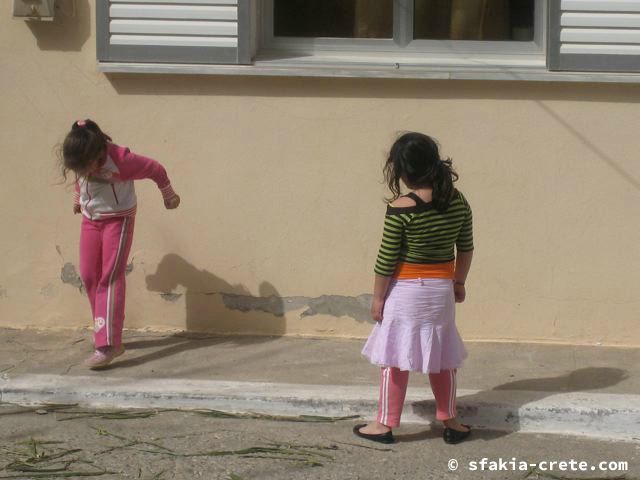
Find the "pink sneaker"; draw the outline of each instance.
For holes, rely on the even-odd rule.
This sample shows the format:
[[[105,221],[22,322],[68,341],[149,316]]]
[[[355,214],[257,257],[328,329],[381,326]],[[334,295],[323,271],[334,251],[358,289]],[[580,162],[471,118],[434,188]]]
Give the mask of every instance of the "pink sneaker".
[[[86,360],[85,365],[91,369],[97,369],[102,368],[107,366],[117,357],[123,354],[126,349],[122,345],[118,347],[110,346],[97,348],[89,359]]]

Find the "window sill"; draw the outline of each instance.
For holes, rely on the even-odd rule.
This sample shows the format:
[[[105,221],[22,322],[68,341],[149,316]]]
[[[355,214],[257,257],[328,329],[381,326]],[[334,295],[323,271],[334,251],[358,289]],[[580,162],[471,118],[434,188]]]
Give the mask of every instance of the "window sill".
[[[315,55],[307,57],[285,58],[263,57],[258,59],[251,65],[166,64],[158,63],[98,62],[98,71],[106,73],[160,74],[255,76],[362,78],[468,80],[556,82],[625,83],[640,83],[640,74],[625,73],[571,72],[554,72],[547,70],[543,60],[535,56],[528,60],[520,57],[511,61],[500,60],[499,64],[487,58],[480,62],[476,59],[444,58],[434,59],[432,63],[418,62],[411,58],[399,59],[397,63],[369,58],[351,58],[347,60],[344,56],[329,56],[319,57]]]

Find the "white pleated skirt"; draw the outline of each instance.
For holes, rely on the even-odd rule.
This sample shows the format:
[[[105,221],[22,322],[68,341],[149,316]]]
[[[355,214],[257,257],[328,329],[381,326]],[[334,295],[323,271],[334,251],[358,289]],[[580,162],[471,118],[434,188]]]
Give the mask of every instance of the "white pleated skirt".
[[[396,280],[391,283],[383,311],[383,320],[375,325],[361,353],[373,364],[386,367],[395,367],[406,371],[428,373],[438,373],[442,370],[461,368],[467,353],[455,323],[455,300],[452,281],[448,279],[429,278],[425,279]]]

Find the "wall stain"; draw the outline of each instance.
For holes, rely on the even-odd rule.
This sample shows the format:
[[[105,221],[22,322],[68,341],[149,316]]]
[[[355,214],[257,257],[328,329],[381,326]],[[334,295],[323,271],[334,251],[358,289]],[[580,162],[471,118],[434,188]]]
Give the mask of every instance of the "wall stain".
[[[70,262],[66,262],[63,266],[61,272],[61,279],[63,283],[72,285],[80,290],[81,294],[84,290],[84,286],[82,280],[77,271],[74,265]],[[133,262],[130,262],[125,268],[125,275],[129,275],[133,271],[134,267]],[[0,297],[3,295],[0,289]],[[60,251],[58,246],[55,247]],[[45,294],[48,292],[40,292]]]
[[[53,297],[56,295],[57,291],[54,285],[50,283],[47,284],[41,288],[40,293],[42,295],[46,297]]]
[[[335,295],[323,295],[319,297],[305,297],[301,296],[283,297],[275,295],[264,297],[214,292],[206,292],[190,293],[186,292],[186,296],[200,295],[209,296],[220,295],[226,308],[243,312],[257,311],[271,314],[277,317],[283,317],[287,312],[305,309],[299,316],[306,317],[318,315],[328,315],[336,317],[347,316],[357,320],[367,322],[371,321],[370,307],[372,300],[372,294],[364,294],[354,297]],[[180,299],[184,294],[165,292],[159,295],[165,301],[174,302]]]
[[[77,288],[81,293],[85,290],[81,279],[76,270],[75,266],[71,262],[66,262],[63,266],[61,272],[61,279],[63,283],[69,284]]]
[[[183,294],[172,293],[168,292],[170,293],[162,293],[160,294],[161,298],[165,300],[165,301],[174,302],[181,298]]]
[[[360,321],[370,321],[370,307],[373,295],[365,294],[353,297],[334,295],[324,295],[316,298],[299,296],[289,297],[280,297],[276,296],[260,297],[222,293],[223,303],[227,308],[244,312],[255,311],[262,311],[279,317],[290,311],[305,308],[300,317],[307,317],[322,314],[338,317],[347,316]]]
[[[4,287],[0,286],[0,299],[5,298],[7,298],[7,291]]]

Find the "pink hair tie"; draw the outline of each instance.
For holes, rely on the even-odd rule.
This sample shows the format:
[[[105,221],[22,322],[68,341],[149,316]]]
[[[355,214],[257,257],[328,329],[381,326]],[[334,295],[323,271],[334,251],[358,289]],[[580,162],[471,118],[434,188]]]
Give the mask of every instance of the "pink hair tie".
[[[86,125],[86,121],[84,120],[80,120],[76,122],[79,127],[85,127]]]

